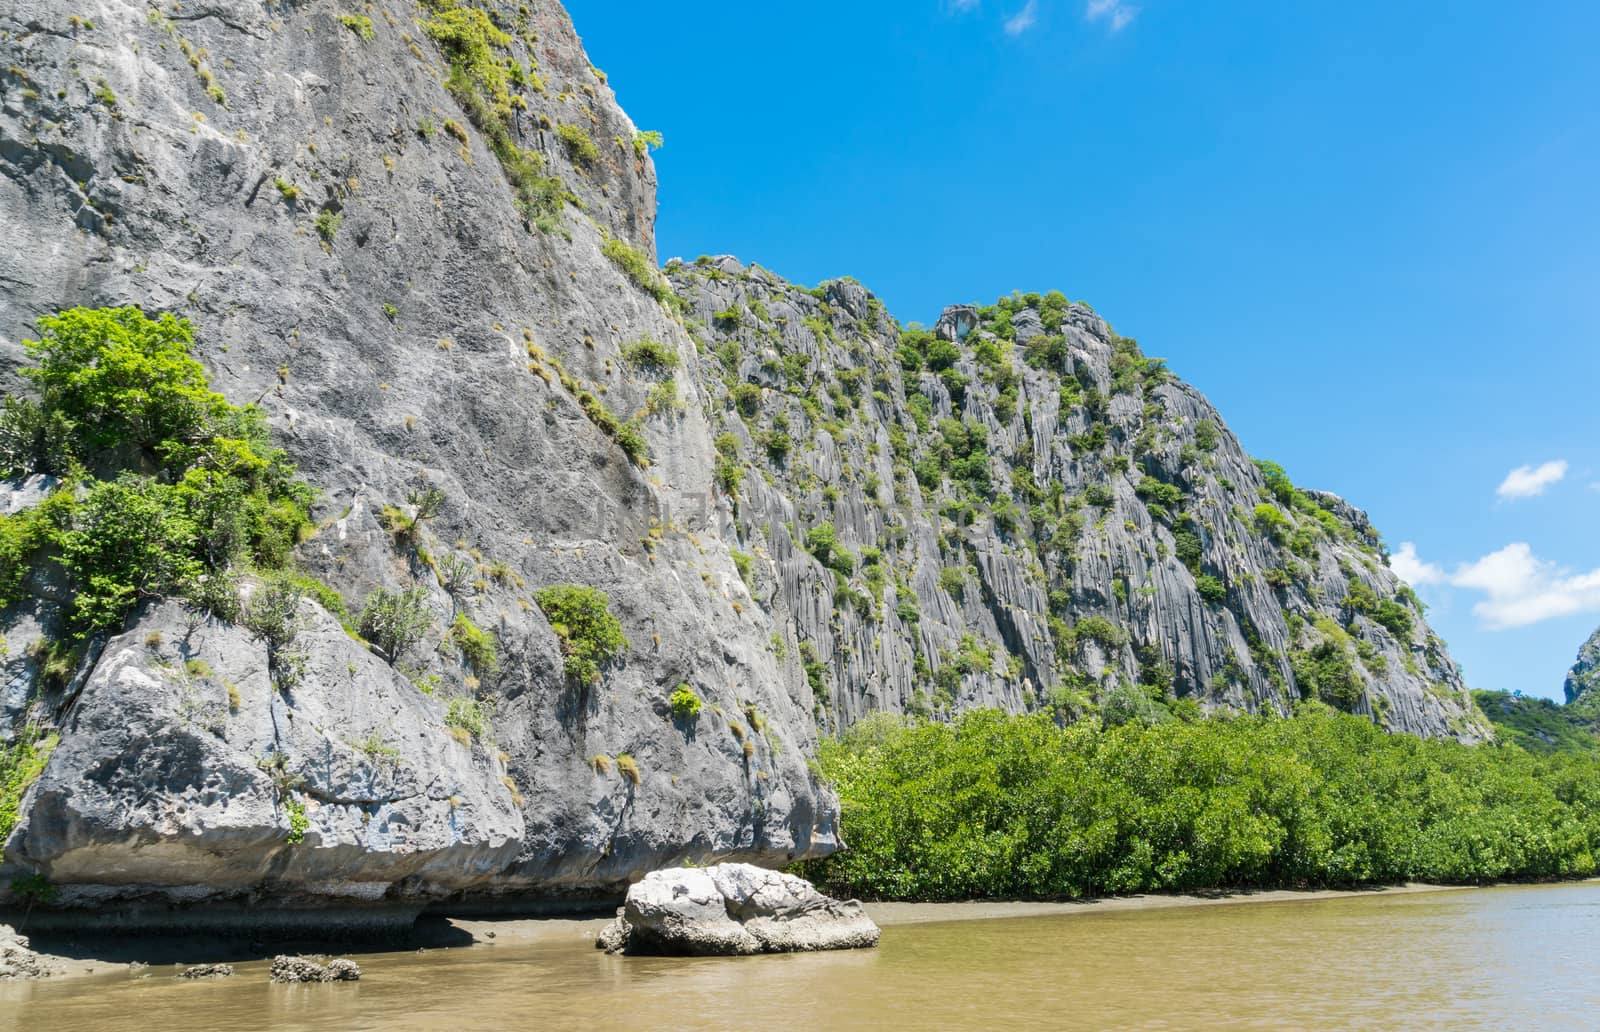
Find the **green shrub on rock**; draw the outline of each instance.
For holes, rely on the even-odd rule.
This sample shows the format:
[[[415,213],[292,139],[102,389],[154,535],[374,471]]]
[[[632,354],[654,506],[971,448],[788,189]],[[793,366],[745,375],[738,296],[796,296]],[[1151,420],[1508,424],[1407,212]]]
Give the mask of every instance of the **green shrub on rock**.
[[[1205,602],[1215,605],[1223,603],[1227,597],[1227,586],[1218,578],[1209,574],[1202,574],[1196,578],[1196,591]]]
[[[57,413],[69,423],[75,457],[86,462],[90,453],[115,449],[153,460],[186,458],[235,412],[221,395],[210,390],[204,368],[189,355],[194,337],[189,323],[168,313],[151,320],[136,306],[110,309],[75,308],[38,320],[41,336],[37,341],[23,341],[23,349],[36,364],[22,371],[40,391],[39,407],[46,413]]]
[[[823,565],[845,576],[853,575],[855,568],[855,556],[838,542],[835,529],[831,522],[823,522],[810,530],[805,536],[805,546]]]
[[[1380,599],[1372,589],[1360,581],[1351,581],[1343,604],[1352,610],[1363,614],[1385,628],[1402,641],[1409,641],[1413,632],[1414,622],[1411,610],[1407,605],[1394,599]]]
[[[515,196],[515,204],[524,218],[543,232],[562,231],[561,218],[564,202],[577,200],[558,178],[546,174],[543,154],[519,146],[512,125],[514,112],[526,102],[511,89],[517,78],[528,78],[510,52],[513,37],[498,27],[484,10],[452,0],[424,0],[424,6],[433,16],[421,25],[447,60],[450,70],[444,83],[477,128],[484,133]],[[434,132],[430,118],[421,120],[418,127],[426,139]],[[538,93],[545,89],[536,74],[529,83]]]
[[[373,591],[364,604],[359,623],[359,634],[376,647],[392,664],[423,639],[433,620],[426,606],[427,592],[421,587],[398,591],[380,588]]]
[[[1184,497],[1182,489],[1176,485],[1166,483],[1147,475],[1141,479],[1136,488],[1136,492],[1140,498],[1169,510],[1178,508],[1182,505]]]
[[[602,245],[602,253],[616,264],[638,286],[664,305],[681,304],[666,281],[645,252],[635,248],[618,238],[607,238]]]
[[[582,127],[572,124],[562,124],[557,126],[557,134],[565,146],[570,157],[576,164],[586,167],[593,166],[599,159],[598,147]]]
[[[643,338],[622,347],[622,356],[628,364],[654,372],[670,371],[678,366],[679,360],[677,353],[668,345],[650,338]]]
[[[281,568],[309,524],[307,509],[314,495],[296,476],[284,453],[271,446],[260,410],[232,405],[210,388],[204,368],[188,354],[194,338],[189,323],[168,314],[152,320],[136,307],[72,310],[39,319],[41,338],[22,345],[36,364],[22,370],[39,388],[39,401],[11,401],[0,413],[0,455],[10,475],[49,471],[64,475],[66,483],[37,508],[0,519],[0,603],[18,599],[28,568],[36,562],[51,562],[63,569],[75,594],[67,629],[75,637],[120,629],[128,609],[140,598],[178,595],[211,607],[230,619],[238,607],[230,589],[236,567]]]
[[[446,637],[449,642],[459,649],[466,662],[479,677],[490,677],[499,670],[498,650],[495,635],[480,628],[464,614],[457,614]]]
[[[13,743],[9,745],[0,744],[0,844],[7,839],[20,816],[19,811],[22,796],[44,770],[45,765],[59,739],[54,735],[44,736],[38,728],[29,726],[22,729]]]
[[[444,721],[446,726],[463,732],[469,738],[462,744],[470,744],[470,740],[487,738],[490,732],[490,708],[484,703],[465,697],[455,697],[449,701]]]
[[[1074,628],[1077,640],[1092,640],[1108,648],[1119,648],[1128,643],[1128,632],[1102,616],[1089,616],[1078,621]]]
[[[600,665],[622,653],[629,646],[620,623],[609,611],[609,595],[595,588],[571,584],[553,586],[536,591],[535,599],[560,641],[566,677],[580,684],[591,684],[598,680]]]
[[[1329,619],[1320,618],[1315,621],[1315,628],[1321,637],[1307,647],[1290,651],[1290,664],[1302,697],[1319,700],[1346,711],[1354,710],[1362,698],[1364,686],[1351,651],[1349,635]]]
[[[698,717],[703,705],[699,697],[687,683],[682,683],[669,696],[668,702],[674,717],[685,720],[692,720]]]

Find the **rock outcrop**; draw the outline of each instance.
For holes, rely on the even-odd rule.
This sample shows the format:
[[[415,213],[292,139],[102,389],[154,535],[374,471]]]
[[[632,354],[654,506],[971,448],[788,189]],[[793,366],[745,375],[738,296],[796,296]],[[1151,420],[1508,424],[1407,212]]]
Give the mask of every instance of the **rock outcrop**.
[[[0,387],[17,394],[35,319],[69,306],[135,305],[188,318],[213,388],[260,409],[318,498],[295,564],[330,592],[304,601],[288,669],[252,634],[175,600],[145,600],[120,633],[56,651],[71,590],[44,563],[27,578],[28,599],[0,614],[0,738],[37,733],[44,764],[2,846],[0,887],[26,876],[53,887],[39,910],[116,907],[129,924],[185,924],[202,905],[237,921],[326,926],[452,898],[613,897],[644,872],[692,859],[781,864],[838,849],[837,804],[806,764],[819,738],[878,710],[941,716],[978,705],[1080,718],[1117,697],[1141,698],[1151,720],[1177,707],[1286,711],[1300,697],[1323,697],[1396,730],[1474,740],[1487,734],[1445,649],[1389,570],[1378,537],[1359,510],[1253,464],[1204,397],[1144,357],[1085,305],[1052,295],[949,309],[934,333],[902,330],[866,287],[844,278],[807,291],[728,256],[656,270],[652,141],[629,121],[554,0],[424,0],[357,14],[326,0],[291,5],[215,0],[161,11],[131,0],[19,0],[0,13]],[[593,682],[564,673],[563,637],[535,596],[556,584],[602,589],[627,641]],[[420,590],[430,623],[423,643],[400,658],[379,656],[342,624],[380,590]],[[0,491],[4,513],[36,505],[60,484],[35,476]],[[453,630],[463,622],[495,643],[492,664],[473,657]]]
[[[876,946],[880,931],[856,901],[841,901],[825,896],[804,879],[744,864],[721,864],[706,868],[677,868],[651,872],[631,887],[616,920],[600,933],[596,946],[611,953],[666,955],[738,955],[862,948]]]
[[[330,958],[323,956],[301,956],[279,955],[273,958],[270,969],[270,978],[273,982],[286,984],[309,983],[322,983],[342,981],[358,981],[361,977],[360,967],[355,962],[345,958]]]
[[[47,965],[31,948],[29,938],[19,934],[9,925],[0,924],[0,981],[25,980],[46,977],[51,973]]]
[[[397,681],[387,664],[345,633],[333,617],[309,602],[295,643],[305,661],[299,686],[283,691],[269,678],[267,648],[246,630],[169,602],[150,606],[134,619],[135,630],[108,641],[60,727],[61,741],[29,796],[29,806],[9,842],[10,855],[48,872],[60,905],[100,905],[124,898],[180,900],[268,891],[279,901],[329,905],[381,902],[394,885],[412,886],[414,897],[459,891],[509,867],[522,847],[525,822],[504,779],[506,763],[486,742],[448,735],[443,703]]]
[[[1582,645],[1563,685],[1566,704],[1572,709],[1593,717],[1600,717],[1600,629],[1597,629]]]
[[[235,973],[233,966],[225,963],[208,963],[188,966],[179,974],[179,978],[187,980],[206,980],[230,977]]]

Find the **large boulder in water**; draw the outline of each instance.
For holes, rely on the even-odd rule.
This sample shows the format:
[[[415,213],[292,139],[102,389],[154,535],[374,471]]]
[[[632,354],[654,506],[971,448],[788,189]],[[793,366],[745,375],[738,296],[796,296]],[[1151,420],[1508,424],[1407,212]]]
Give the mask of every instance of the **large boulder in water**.
[[[824,895],[802,878],[741,863],[729,863],[703,868],[675,868],[653,871],[631,887],[616,920],[603,931],[595,944],[610,953],[688,955],[735,955],[875,947],[880,932],[857,901],[840,901]]]

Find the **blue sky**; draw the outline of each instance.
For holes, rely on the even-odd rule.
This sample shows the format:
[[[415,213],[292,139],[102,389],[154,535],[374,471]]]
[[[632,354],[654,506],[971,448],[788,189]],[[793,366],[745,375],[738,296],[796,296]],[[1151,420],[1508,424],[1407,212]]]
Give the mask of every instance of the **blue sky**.
[[[1473,685],[1554,696],[1579,644],[1600,621],[1600,77],[1600,3],[1200,3],[1193,0],[927,0],[683,6],[572,0],[567,5],[591,55],[640,127],[660,130],[660,256],[731,252],[804,284],[848,273],[876,291],[901,320],[931,322],[944,304],[1057,287],[1095,309],[1209,395],[1253,454],[1281,461],[1299,484],[1337,491],[1369,511]]]

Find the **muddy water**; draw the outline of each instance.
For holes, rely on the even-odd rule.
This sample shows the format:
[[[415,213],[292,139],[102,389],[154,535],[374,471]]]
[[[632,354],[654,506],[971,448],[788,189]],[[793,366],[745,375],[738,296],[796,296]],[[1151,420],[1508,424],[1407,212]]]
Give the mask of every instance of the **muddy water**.
[[[1093,906],[1022,918],[889,924],[877,951],[781,957],[677,960],[605,957],[588,948],[576,927],[549,941],[515,943],[504,933],[491,944],[422,953],[375,953],[358,957],[366,975],[357,985],[272,986],[263,962],[242,963],[233,979],[192,984],[174,980],[171,967],[151,968],[146,978],[110,975],[0,988],[0,1027],[87,1032],[139,1029],[607,1030],[840,1030],[1189,1028],[1400,1029],[1600,1028],[1600,882],[1555,886],[1141,910],[1098,911]]]

